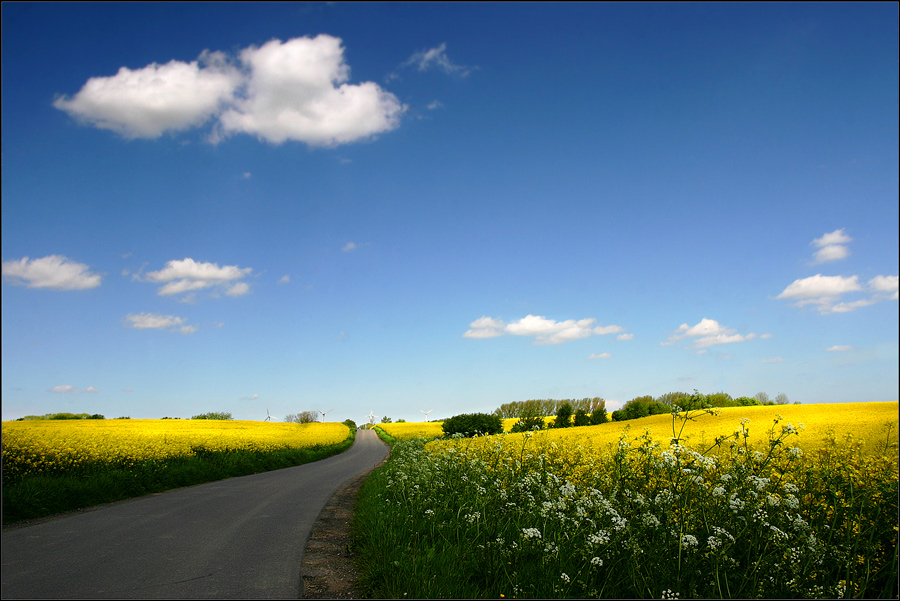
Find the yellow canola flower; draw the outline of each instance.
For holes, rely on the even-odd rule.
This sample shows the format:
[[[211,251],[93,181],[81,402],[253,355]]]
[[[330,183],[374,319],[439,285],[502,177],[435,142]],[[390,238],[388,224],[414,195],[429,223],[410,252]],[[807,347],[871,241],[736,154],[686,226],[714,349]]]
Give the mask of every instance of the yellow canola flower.
[[[435,421],[431,422],[419,422],[381,423],[376,425],[389,435],[400,440],[419,438],[433,439],[443,436],[442,421]],[[504,432],[510,432],[513,425],[519,421],[519,418],[506,418],[501,420],[502,426]],[[552,424],[555,417],[544,417],[545,424]]]
[[[349,427],[340,423],[283,424],[248,421],[213,420],[43,420],[2,422],[2,449],[4,480],[49,472],[58,473],[91,464],[130,466],[137,462],[152,460],[161,461],[177,456],[194,455],[200,452],[232,450],[269,451],[291,448],[303,448],[340,443],[349,436]]]
[[[382,423],[377,425],[388,435],[401,440],[417,438],[435,438],[443,435],[442,422],[402,422],[400,423]]]
[[[770,436],[783,438],[781,446],[787,449],[797,447],[804,453],[813,453],[826,448],[834,441],[840,444],[850,441],[858,445],[858,453],[864,457],[896,456],[898,445],[898,402],[736,407],[717,409],[718,415],[691,413],[697,419],[673,421],[671,413],[632,420],[587,426],[471,438],[433,441],[427,444],[426,450],[439,453],[454,452],[492,462],[499,457],[510,463],[523,463],[534,457],[558,473],[575,481],[596,472],[608,457],[621,445],[632,448],[644,445],[648,437],[658,452],[666,450],[674,437],[678,435],[680,445],[702,452],[711,448],[719,437],[729,437],[723,444],[744,444],[744,433],[748,448],[765,455],[769,448]]]

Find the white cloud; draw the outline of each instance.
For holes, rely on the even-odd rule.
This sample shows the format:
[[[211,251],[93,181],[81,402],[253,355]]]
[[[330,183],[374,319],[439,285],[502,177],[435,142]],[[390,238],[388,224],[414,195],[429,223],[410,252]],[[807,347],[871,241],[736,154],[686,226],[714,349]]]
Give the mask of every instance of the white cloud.
[[[541,316],[529,315],[519,320],[505,325],[502,320],[487,317],[483,317],[472,322],[468,331],[462,335],[468,338],[489,338],[509,334],[520,336],[534,336],[536,344],[558,344],[569,341],[588,337],[593,334],[602,335],[620,332],[625,329],[616,325],[592,327],[596,320],[592,318],[559,322]]]
[[[604,335],[618,333],[623,331],[625,329],[623,327],[615,325],[611,325],[609,326],[599,326],[593,329],[593,333],[600,335]]]
[[[502,320],[495,319],[484,316],[470,323],[470,329],[463,334],[463,337],[472,338],[490,338],[503,335],[503,329],[505,325]]]
[[[868,282],[870,289],[879,293],[891,293],[887,298],[894,300],[898,300],[898,280],[898,276],[877,276]]]
[[[285,284],[290,283],[290,276],[288,275],[283,275],[278,281],[279,284]]]
[[[856,301],[844,303],[843,302],[832,305],[828,305],[826,310],[823,309],[823,312],[838,313],[844,313],[852,311],[858,308],[874,304],[878,301],[874,299],[862,299]]]
[[[184,334],[190,334],[196,332],[198,328],[186,324],[184,318],[168,315],[164,315],[148,313],[140,313],[126,315],[126,320],[130,323],[130,327],[138,329],[157,329],[178,331]]]
[[[167,131],[177,131],[200,125],[209,120],[230,99],[241,81],[241,74],[233,67],[227,65],[222,54],[204,52],[197,61],[187,63],[173,60],[164,65],[153,64],[135,71],[122,66],[115,76],[91,78],[72,99],[62,96],[56,99],[52,105],[78,119],[100,128],[112,130],[127,138],[157,138]]]
[[[50,389],[50,392],[57,393],[95,393],[100,391],[98,387],[90,386],[83,390],[78,390],[75,386],[71,385],[62,385],[60,386],[56,386]]]
[[[784,359],[780,356],[770,358],[762,360],[765,363],[778,363],[783,362]]]
[[[815,264],[846,258],[849,254],[849,250],[843,245],[853,240],[851,237],[845,234],[844,229],[840,229],[829,233],[824,234],[821,238],[814,239],[811,244],[819,249],[814,256],[814,264]]]
[[[613,355],[607,352],[603,352],[605,353],[595,354],[597,353],[592,354],[587,358],[589,359],[602,359],[609,358]]]
[[[823,248],[831,245],[840,244],[845,244],[853,240],[851,237],[845,234],[844,229],[843,228],[829,233],[824,234],[821,238],[814,239],[811,244],[819,248]]]
[[[345,63],[340,39],[325,34],[312,38],[295,38],[283,43],[279,40],[272,40],[260,47],[249,47],[240,52],[240,59],[249,71],[244,97],[235,98],[232,107],[221,113],[219,125],[221,134],[246,133],[275,144],[280,144],[288,140],[300,141],[312,146],[332,146],[364,139],[396,128],[406,107],[393,95],[372,82],[348,84],[350,67]]]
[[[439,101],[438,100],[434,100],[425,107],[429,110],[435,110],[439,108],[443,108],[444,105]]]
[[[453,64],[447,55],[445,42],[436,47],[414,53],[404,64],[404,66],[415,66],[421,72],[436,68],[448,74],[465,77],[470,73],[472,69],[465,66]]]
[[[795,306],[815,305],[821,314],[836,313],[844,313],[885,300],[897,300],[897,296],[898,276],[877,276],[868,281],[868,290],[874,293],[870,298],[846,302],[839,302],[844,294],[864,291],[856,275],[850,277],[836,276],[826,276],[818,275],[796,280],[775,298],[795,300]]]
[[[689,326],[685,323],[678,327],[667,341],[660,343],[665,346],[677,343],[687,339],[692,339],[686,348],[701,349],[711,346],[741,342],[754,339],[757,335],[753,333],[745,335],[737,334],[735,330],[726,328],[715,320],[704,318],[694,326]],[[703,354],[701,351],[694,354]]]
[[[624,341],[628,340],[632,340],[634,338],[634,334],[630,333],[626,333],[628,334],[621,334],[617,336],[617,340]]]
[[[828,352],[842,352],[852,350],[854,347],[847,345],[835,345],[825,350]]]
[[[784,299],[796,299],[802,302],[818,302],[822,299],[834,299],[845,293],[861,290],[857,276],[846,278],[842,276],[824,276],[818,274],[810,277],[796,280],[791,284],[780,294],[775,298]]]
[[[330,146],[357,141],[396,128],[406,107],[393,95],[372,82],[349,84],[349,68],[345,63],[340,39],[325,34],[314,38],[304,37],[282,41],[274,39],[259,47],[251,46],[240,52],[237,60],[230,59],[224,53],[204,51],[197,60],[189,63],[173,60],[164,65],[153,64],[134,70],[123,67],[113,76],[91,78],[74,97],[59,96],[53,105],[77,119],[99,128],[111,130],[127,138],[157,138],[163,134],[200,126],[216,118],[211,142],[235,133],[246,133],[275,144],[291,140],[303,142],[311,146]]]
[[[252,268],[240,268],[236,266],[227,266],[221,267],[217,264],[206,262],[197,262],[190,258],[168,261],[164,269],[145,274],[144,279],[151,282],[165,284],[158,290],[158,295],[162,296],[175,295],[190,291],[194,291],[217,286],[227,287],[225,294],[233,296],[239,296],[246,293],[249,289],[248,284],[235,282],[252,272]]]
[[[814,256],[814,264],[846,258],[849,254],[847,247],[840,245],[829,245],[816,252]]]
[[[21,259],[2,262],[2,277],[10,279],[11,283],[18,285],[24,285],[30,288],[46,288],[58,290],[69,290],[88,289],[100,286],[101,282],[101,275],[90,272],[87,265],[75,262],[61,255],[51,255],[38,259],[31,259],[27,256]]]
[[[352,252],[352,251],[357,249],[357,245],[354,242],[350,241],[345,244],[342,248],[343,253],[344,252]]]
[[[226,292],[227,295],[234,297],[241,296],[249,292],[249,285],[243,282],[239,282],[230,287]]]

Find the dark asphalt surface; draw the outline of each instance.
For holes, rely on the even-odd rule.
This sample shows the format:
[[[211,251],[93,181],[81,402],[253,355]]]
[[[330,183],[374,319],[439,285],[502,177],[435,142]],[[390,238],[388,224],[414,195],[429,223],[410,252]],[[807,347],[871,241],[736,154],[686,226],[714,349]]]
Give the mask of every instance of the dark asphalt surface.
[[[4,532],[2,536],[2,598],[7,599],[23,598],[212,599],[295,599],[301,596],[301,561],[307,538],[322,508],[342,483],[381,464],[389,450],[371,430],[360,430],[352,447],[340,455],[296,467],[198,485]]]

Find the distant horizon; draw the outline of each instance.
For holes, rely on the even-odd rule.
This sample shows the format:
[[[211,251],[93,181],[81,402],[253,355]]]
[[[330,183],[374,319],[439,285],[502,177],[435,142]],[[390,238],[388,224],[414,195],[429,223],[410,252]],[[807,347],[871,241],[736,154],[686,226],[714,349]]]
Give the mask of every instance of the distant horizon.
[[[66,411],[150,419],[223,411],[252,422],[319,408],[338,422],[377,413],[412,421],[421,409],[446,417],[531,399],[603,397],[612,409],[635,397],[677,391],[784,394],[799,404],[900,400],[900,167],[900,74],[897,6],[883,3],[286,4],[266,3],[3,3],[2,8],[2,236],[2,419]]]
[[[785,406],[801,404],[805,405],[826,404],[832,405],[837,404],[882,403],[896,403],[899,401],[886,400],[884,401],[856,401],[825,403],[808,403],[790,402],[784,405],[771,404],[767,406]],[[428,420],[414,419],[407,419],[403,417],[394,418],[393,414],[379,417],[391,417],[391,423],[397,423],[399,419],[406,423],[422,423],[441,422],[451,418],[456,414]],[[192,416],[185,417],[179,416],[147,417],[119,416],[111,417],[104,414],[104,420],[129,419],[147,419],[151,420],[176,419],[191,420]],[[49,415],[57,413],[73,413],[77,415],[84,412],[48,412],[40,415],[32,414],[10,419],[3,418],[3,421],[16,421],[25,417]],[[368,416],[361,421],[350,417],[338,420],[325,420],[329,422],[336,421],[341,424],[349,419],[359,426],[368,424]],[[613,406],[607,403],[607,413],[620,409],[625,402],[619,402],[613,401]],[[261,420],[255,419],[233,418],[229,421],[239,421],[266,422],[265,418]],[[286,415],[276,420],[274,415],[270,423],[285,423]],[[471,413],[483,413],[492,414],[497,408],[490,410],[469,412]],[[324,423],[320,419],[310,423]],[[373,424],[384,423],[376,420]]]

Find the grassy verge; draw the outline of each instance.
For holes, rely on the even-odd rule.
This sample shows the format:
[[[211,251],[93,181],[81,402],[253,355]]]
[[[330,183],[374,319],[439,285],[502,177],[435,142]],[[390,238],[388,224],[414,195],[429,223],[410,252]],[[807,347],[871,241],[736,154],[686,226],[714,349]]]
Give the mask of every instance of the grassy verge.
[[[390,446],[393,446],[399,439],[395,437],[390,435],[384,430],[380,426],[375,426],[374,429],[379,438],[384,442]]]
[[[520,438],[497,436],[478,446],[467,440],[438,452],[418,440],[393,443],[390,460],[367,479],[361,488],[354,521],[355,550],[363,573],[361,584],[368,596],[384,598],[557,598],[566,597],[645,598],[896,598],[898,594],[898,499],[896,443],[889,443],[876,455],[860,452],[859,444],[834,442],[826,448],[806,453],[789,445],[800,434],[789,424],[779,432],[774,426],[766,448],[717,442],[712,452],[704,455],[682,445],[653,442],[648,433],[632,440],[624,438],[606,455],[575,458],[563,444],[531,449]],[[568,469],[592,461],[591,475],[569,481]]]
[[[104,466],[85,466],[78,475],[32,476],[3,486],[2,500],[4,525],[27,519],[32,519],[180,487],[300,465],[329,457],[347,450],[355,440],[355,428],[350,428],[350,436],[339,444],[261,452],[241,450],[210,451],[190,456],[180,456],[161,461],[138,462],[126,469]]]

